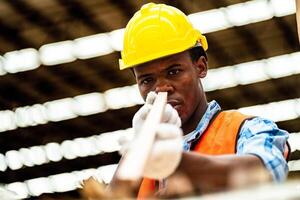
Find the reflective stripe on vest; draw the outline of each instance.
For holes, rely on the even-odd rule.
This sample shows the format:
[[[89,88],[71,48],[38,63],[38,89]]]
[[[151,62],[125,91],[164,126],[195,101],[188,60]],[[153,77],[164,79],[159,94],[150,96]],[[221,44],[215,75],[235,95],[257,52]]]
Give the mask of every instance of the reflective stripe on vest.
[[[210,124],[206,130],[201,136],[195,145],[193,151],[205,154],[211,155],[232,154],[236,154],[236,148],[237,140],[240,130],[240,128],[246,119],[253,118],[250,116],[244,115],[238,112],[239,111],[230,110],[228,111],[224,111],[220,112]],[[140,187],[138,195],[138,199],[143,199],[148,198],[154,195],[155,191],[155,180],[146,178],[144,178]],[[285,146],[284,158],[288,159],[290,149],[288,143]]]

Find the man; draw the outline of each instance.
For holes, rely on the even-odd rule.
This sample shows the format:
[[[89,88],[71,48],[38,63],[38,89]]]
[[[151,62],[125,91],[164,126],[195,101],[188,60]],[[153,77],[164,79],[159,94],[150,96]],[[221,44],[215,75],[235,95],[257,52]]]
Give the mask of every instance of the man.
[[[168,104],[163,115],[162,123],[157,128],[157,136],[144,174],[144,178],[139,193],[140,198],[152,197],[158,193],[162,194],[175,188],[167,181],[180,174],[188,178],[193,189],[204,192],[228,188],[231,174],[241,169],[245,170],[254,168],[267,171],[275,182],[280,182],[286,179],[288,168],[284,153],[288,151],[287,144],[288,133],[278,128],[272,121],[258,117],[246,116],[236,111],[222,111],[219,105],[214,101],[208,103],[200,80],[206,76],[208,63],[206,53],[208,46],[206,39],[199,31],[194,28],[184,13],[173,7],[162,4],[149,3],[143,6],[132,18],[126,27],[124,41],[124,48],[120,62],[120,69],[132,69],[138,85],[140,93],[146,103],[135,115],[133,119],[133,128],[137,134],[152,106],[157,92],[168,92]]]

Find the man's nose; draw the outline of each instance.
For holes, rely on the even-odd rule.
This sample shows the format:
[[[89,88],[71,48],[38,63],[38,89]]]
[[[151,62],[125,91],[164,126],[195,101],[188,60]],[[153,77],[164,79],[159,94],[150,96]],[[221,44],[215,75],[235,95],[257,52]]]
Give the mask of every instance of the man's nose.
[[[173,87],[168,81],[162,80],[158,80],[156,85],[155,90],[156,93],[161,92],[166,92],[170,93],[173,92],[174,88]]]

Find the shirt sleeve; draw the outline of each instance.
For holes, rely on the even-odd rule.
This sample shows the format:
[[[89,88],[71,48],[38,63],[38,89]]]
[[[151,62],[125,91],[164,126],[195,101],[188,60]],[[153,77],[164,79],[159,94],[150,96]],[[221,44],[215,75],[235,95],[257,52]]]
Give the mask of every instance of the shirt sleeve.
[[[256,117],[245,121],[241,128],[238,139],[237,144],[237,154],[239,155],[252,154],[258,156],[263,162],[268,171],[270,172],[275,182],[281,182],[285,180],[287,176],[288,172],[288,166],[283,154],[286,142],[288,138],[288,132],[283,130],[279,129],[275,123],[269,120],[260,117]]]

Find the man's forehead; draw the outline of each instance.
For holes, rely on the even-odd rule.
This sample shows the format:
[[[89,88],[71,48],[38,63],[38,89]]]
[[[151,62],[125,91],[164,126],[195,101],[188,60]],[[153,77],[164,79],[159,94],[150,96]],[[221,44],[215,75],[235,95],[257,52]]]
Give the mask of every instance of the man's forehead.
[[[141,64],[135,67],[134,68],[134,72],[137,73],[142,73],[150,71],[155,71],[160,68],[164,69],[169,67],[174,63],[181,61],[188,55],[187,52],[182,52],[177,54],[176,54],[161,58],[151,61]]]

